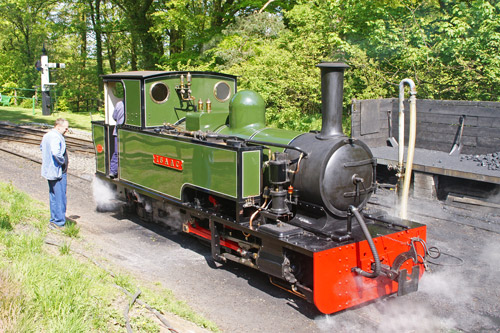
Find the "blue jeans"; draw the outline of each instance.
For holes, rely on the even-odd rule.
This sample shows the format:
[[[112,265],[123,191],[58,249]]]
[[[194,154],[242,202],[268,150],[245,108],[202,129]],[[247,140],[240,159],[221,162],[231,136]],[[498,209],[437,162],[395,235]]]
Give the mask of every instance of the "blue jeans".
[[[114,151],[112,155],[112,157],[110,161],[110,175],[117,175],[118,171],[118,143],[117,136],[114,136]]]
[[[49,221],[59,226],[64,226],[66,221],[66,216],[65,218],[67,201],[66,195],[67,183],[67,174],[63,173],[61,178],[56,180],[48,180],[51,218]]]

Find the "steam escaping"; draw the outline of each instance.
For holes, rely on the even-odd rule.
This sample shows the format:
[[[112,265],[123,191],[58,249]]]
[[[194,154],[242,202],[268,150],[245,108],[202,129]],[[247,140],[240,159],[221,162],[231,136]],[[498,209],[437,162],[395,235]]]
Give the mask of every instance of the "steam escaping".
[[[374,303],[356,310],[349,310],[337,315],[323,316],[315,320],[320,332],[366,332],[370,331],[384,333],[417,332],[447,332],[456,326],[454,319],[440,316],[434,312],[433,308],[421,302],[416,302],[403,298],[390,297],[378,301]]]
[[[486,278],[492,279],[494,278],[498,278],[498,274],[500,274],[500,240],[497,242],[493,242],[486,244],[482,251],[480,256],[486,267],[484,271],[487,276]]]
[[[96,177],[95,176],[92,183],[93,191],[93,196],[95,205],[97,210],[102,212],[109,211],[114,211],[119,207],[115,192],[112,185]]]
[[[154,202],[153,204],[155,221],[167,227],[175,233],[182,230],[182,227],[185,220],[180,212],[178,208],[166,203]]]
[[[131,195],[136,201],[138,208],[136,212],[140,218],[152,218],[152,221],[162,224],[170,228],[174,231],[182,231],[182,227],[185,220],[178,208],[161,201],[156,201],[135,191],[131,191]],[[102,180],[95,176],[92,183],[93,191],[93,196],[97,211],[102,212],[112,212],[117,210],[124,204],[119,198],[114,185]]]
[[[143,206],[144,210],[148,213],[150,213],[152,212],[152,208],[151,199],[150,199],[147,197],[140,194],[134,190],[133,193],[133,194],[137,200],[138,203]]]
[[[500,262],[500,240],[490,240],[476,249],[468,249],[474,258],[474,262],[465,260],[465,265],[443,266],[431,265],[431,271],[424,274],[420,282],[418,291],[403,297],[390,296],[359,308],[316,318],[315,322],[320,332],[359,332],[366,331],[395,333],[404,332],[447,332],[455,330],[464,331],[488,331],[497,332],[500,324],[499,312],[500,308],[500,291],[495,288],[500,270],[498,263]],[[455,259],[442,260],[442,264],[452,264]]]
[[[166,224],[170,227],[175,230],[182,230],[182,226],[184,222],[184,220],[179,210],[174,207],[170,206],[166,206],[168,214],[168,221]]]
[[[464,276],[463,276],[450,268],[437,272],[428,272],[422,277],[419,288],[419,292],[427,294],[430,297],[436,297],[438,302],[445,302],[448,304],[455,302],[463,305],[472,301],[473,289],[471,284],[465,283]]]

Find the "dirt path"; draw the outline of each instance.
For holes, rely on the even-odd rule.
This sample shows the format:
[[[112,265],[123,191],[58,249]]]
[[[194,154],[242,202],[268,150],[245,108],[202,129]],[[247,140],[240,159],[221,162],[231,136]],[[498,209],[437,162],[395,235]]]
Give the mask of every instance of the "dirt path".
[[[497,277],[500,272],[500,235],[462,225],[456,225],[428,218],[424,221],[429,227],[429,243],[439,246],[442,250],[464,259],[464,266],[432,266],[434,273],[425,275],[418,292],[401,298],[391,297],[363,307],[331,316],[320,315],[310,304],[270,285],[265,275],[246,267],[230,263],[222,267],[215,267],[211,262],[209,249],[194,239],[158,226],[123,217],[118,213],[99,213],[95,211],[91,183],[68,176],[68,215],[78,216],[77,221],[81,229],[81,233],[94,254],[103,258],[142,279],[160,283],[173,291],[178,298],[186,301],[191,307],[216,323],[225,332],[341,332],[364,331],[405,332],[448,330],[456,328],[468,331],[483,331],[500,332],[500,291]],[[39,166],[0,151],[0,181],[9,182],[42,202],[48,203],[47,183],[40,176]],[[454,264],[454,258],[448,257],[448,262]]]

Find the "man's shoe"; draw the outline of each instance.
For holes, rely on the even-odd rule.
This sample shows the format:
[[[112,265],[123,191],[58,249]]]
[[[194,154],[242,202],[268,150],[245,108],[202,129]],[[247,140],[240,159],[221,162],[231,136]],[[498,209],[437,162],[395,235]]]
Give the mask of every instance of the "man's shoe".
[[[79,216],[73,215],[69,217],[66,217],[66,224],[64,225],[73,224],[77,224],[77,223],[76,219],[80,217]]]
[[[109,175],[111,179],[113,179],[117,178],[117,174],[111,174]]]
[[[60,230],[64,228],[64,226],[60,226],[52,222],[49,222],[49,229],[58,230]]]

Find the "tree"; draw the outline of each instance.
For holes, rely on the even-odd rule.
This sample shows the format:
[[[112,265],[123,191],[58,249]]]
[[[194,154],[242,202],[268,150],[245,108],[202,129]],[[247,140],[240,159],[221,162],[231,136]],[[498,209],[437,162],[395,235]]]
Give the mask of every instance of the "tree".
[[[140,55],[140,64],[132,62],[132,69],[137,70],[138,66],[143,69],[155,69],[163,53],[163,43],[161,37],[151,32],[152,24],[151,15],[154,11],[153,0],[111,0],[113,4],[117,5],[121,9],[125,15],[127,20],[127,27],[132,37],[132,52]]]
[[[102,36],[101,13],[100,8],[101,0],[88,0],[88,3],[91,10],[90,13],[90,17],[92,22],[92,26],[95,33],[96,47],[96,59],[97,65],[96,71],[98,76],[104,74],[103,63],[103,57]],[[103,86],[102,80],[98,80],[99,82],[99,90],[102,90]]]
[[[56,72],[60,94],[70,105],[100,96],[100,75],[104,73],[140,69],[195,70],[215,70],[240,75],[240,87],[255,89],[267,99],[269,120],[283,128],[318,129],[320,116],[319,71],[315,66],[320,61],[346,61],[350,67],[345,73],[344,110],[347,116],[351,99],[397,96],[398,83],[405,77],[412,78],[417,84],[418,98],[459,99],[500,101],[500,3],[495,0],[404,0],[377,0],[365,2],[352,0],[287,1],[283,0],[200,0],[63,0],[4,0],[0,4],[0,85],[8,84],[28,88],[37,83],[39,74],[32,68],[44,41],[52,60],[67,63],[66,69]]]
[[[56,3],[56,0],[5,0],[0,3],[0,17],[5,21],[1,26],[2,30],[0,34],[2,37],[2,64],[3,69],[2,74],[5,80],[15,82],[18,87],[30,88],[35,85],[37,78],[37,74],[33,67],[36,60],[40,55],[42,44],[45,38],[50,32],[50,23],[47,28],[47,22],[50,22],[51,11]]]
[[[204,52],[208,49],[214,48],[221,41],[224,30],[233,24],[239,18],[244,18],[264,8],[262,0],[247,0],[241,1],[227,0],[205,1],[177,0],[170,0],[157,8],[157,10],[153,15],[154,19],[153,32],[159,35],[164,35],[168,36],[169,49],[161,61],[164,68],[177,69],[178,63],[185,64],[189,62],[199,64],[204,61]],[[293,6],[295,1],[282,1],[271,1],[264,9],[268,13],[281,13],[284,9]]]

